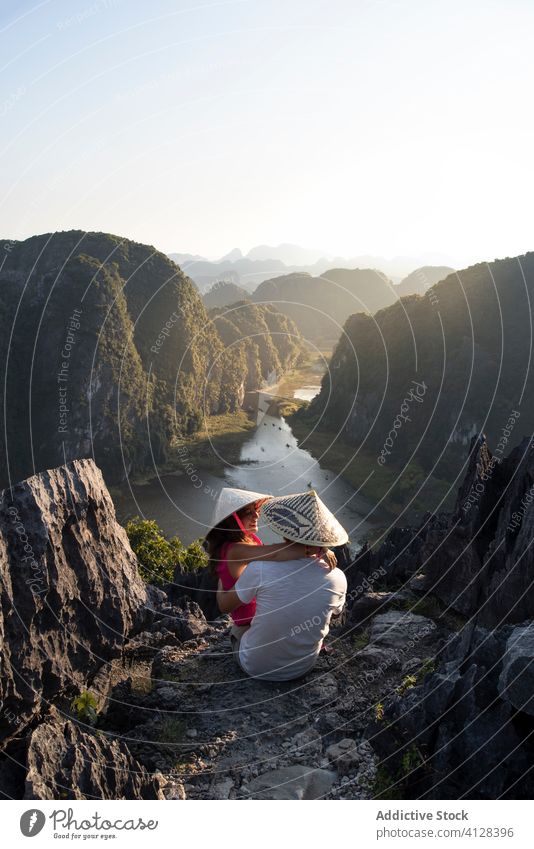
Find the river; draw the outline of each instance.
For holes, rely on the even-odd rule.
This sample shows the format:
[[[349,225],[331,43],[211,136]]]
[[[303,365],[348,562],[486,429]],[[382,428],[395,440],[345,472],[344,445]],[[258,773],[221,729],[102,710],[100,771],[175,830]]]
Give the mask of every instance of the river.
[[[301,448],[284,418],[259,414],[256,427],[242,445],[239,464],[225,468],[220,477],[195,467],[154,478],[145,483],[126,484],[113,495],[119,521],[123,522],[134,515],[155,519],[168,537],[177,534],[185,545],[206,533],[211,517],[215,500],[222,486],[230,486],[277,495],[315,489],[347,530],[353,545],[370,530],[373,524],[367,520],[369,506],[345,479],[323,466],[306,450]],[[293,390],[294,397],[310,400],[319,392],[319,386],[310,384]],[[260,524],[260,536],[266,542],[278,541],[278,537]]]

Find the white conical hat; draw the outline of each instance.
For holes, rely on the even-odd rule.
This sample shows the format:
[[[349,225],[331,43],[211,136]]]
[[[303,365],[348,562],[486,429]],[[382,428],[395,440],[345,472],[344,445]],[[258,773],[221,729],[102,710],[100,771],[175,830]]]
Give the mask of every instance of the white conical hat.
[[[321,500],[315,490],[303,493],[273,498],[261,507],[262,515],[268,527],[278,534],[289,540],[303,544],[325,547],[342,545],[348,542],[348,535],[336,518]]]
[[[228,487],[224,487],[221,491],[217,499],[208,532],[233,513],[254,502],[272,497],[267,494]]]

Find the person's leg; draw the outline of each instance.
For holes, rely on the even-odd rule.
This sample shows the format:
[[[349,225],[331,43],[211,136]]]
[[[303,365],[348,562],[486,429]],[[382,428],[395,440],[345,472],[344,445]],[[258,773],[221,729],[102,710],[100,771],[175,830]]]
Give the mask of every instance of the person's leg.
[[[242,625],[244,626],[233,625],[230,632],[230,641],[234,658],[240,667],[242,668],[239,659],[239,648],[242,636],[250,627],[250,625]]]

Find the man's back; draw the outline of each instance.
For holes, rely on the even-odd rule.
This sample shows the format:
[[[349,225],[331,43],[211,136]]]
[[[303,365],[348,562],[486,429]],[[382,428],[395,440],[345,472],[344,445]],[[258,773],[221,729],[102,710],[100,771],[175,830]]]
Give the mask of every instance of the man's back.
[[[312,558],[281,562],[258,561],[249,564],[234,587],[240,599],[246,603],[256,596],[257,608],[251,627],[242,637],[239,652],[240,663],[250,676],[273,680],[287,680],[299,677],[313,667],[325,636],[328,632],[331,615],[340,613],[344,605],[347,586],[346,577],[340,569],[329,570],[324,561]]]

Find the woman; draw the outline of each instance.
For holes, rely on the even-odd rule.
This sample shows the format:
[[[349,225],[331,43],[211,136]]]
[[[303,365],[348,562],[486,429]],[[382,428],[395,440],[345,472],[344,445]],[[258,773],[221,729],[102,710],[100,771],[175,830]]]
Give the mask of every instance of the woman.
[[[271,496],[260,493],[225,487],[220,494],[215,508],[212,527],[206,535],[205,543],[210,559],[210,566],[213,572],[219,579],[219,588],[225,591],[231,589],[250,561],[285,561],[297,559],[304,556],[305,547],[297,543],[282,542],[264,546],[257,535],[259,510],[262,504],[269,500]],[[249,626],[255,614],[256,604],[255,598],[250,603],[241,605],[232,611],[231,616],[236,626],[243,627]]]

